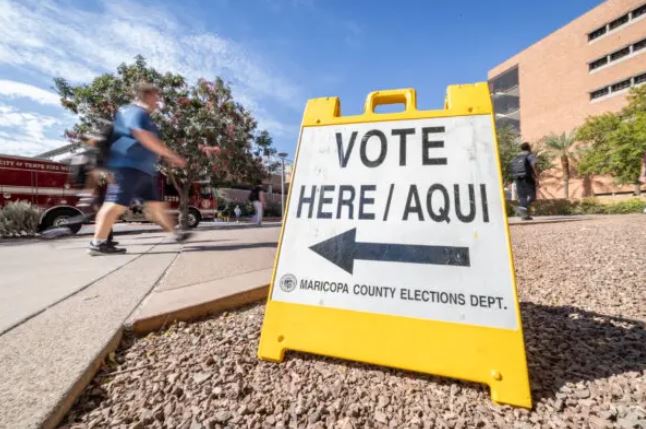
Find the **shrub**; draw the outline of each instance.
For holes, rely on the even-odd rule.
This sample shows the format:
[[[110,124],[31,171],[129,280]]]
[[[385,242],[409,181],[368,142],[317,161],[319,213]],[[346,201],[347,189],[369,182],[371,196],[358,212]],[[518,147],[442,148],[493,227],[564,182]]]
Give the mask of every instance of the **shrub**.
[[[40,211],[28,202],[24,201],[16,201],[5,205],[0,211],[0,236],[5,237],[13,237],[34,235],[37,231],[40,217]]]
[[[282,216],[281,209],[281,204],[279,203],[268,202],[266,205],[264,212],[264,216],[267,217],[280,217]]]
[[[552,216],[555,215],[570,215],[575,213],[575,209],[577,202],[564,199],[551,199],[547,200],[538,200],[532,204],[532,213],[536,215]]]
[[[575,200],[571,201],[563,199],[543,200],[538,200],[532,204],[532,214],[541,216],[542,215],[552,216],[559,215],[581,215],[604,214],[619,214],[642,213],[646,207],[646,200],[635,198],[628,200],[606,204],[601,203],[594,198],[585,198],[579,201]],[[515,216],[515,207],[519,204],[515,201],[506,201],[506,210],[508,216]]]
[[[577,204],[574,210],[574,214],[605,214],[605,206],[597,201],[595,198],[584,198]]]
[[[646,201],[638,198],[633,198],[633,199],[622,201],[616,203],[610,204],[605,206],[605,213],[610,214],[620,214],[635,213],[639,213],[643,212],[646,207]]]

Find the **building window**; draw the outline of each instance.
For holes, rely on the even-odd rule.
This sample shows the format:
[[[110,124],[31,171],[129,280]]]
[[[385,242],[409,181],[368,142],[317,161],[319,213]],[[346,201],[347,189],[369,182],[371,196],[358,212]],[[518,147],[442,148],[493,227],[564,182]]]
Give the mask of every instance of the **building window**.
[[[588,64],[590,72],[613,62],[630,55],[634,54],[643,49],[646,48],[646,38],[631,45],[625,47],[614,52],[609,55],[597,59],[589,63]]]
[[[646,4],[633,10],[631,14],[632,18],[632,19],[636,19],[636,18],[646,14]]]
[[[628,88],[634,86],[640,85],[646,83],[646,72],[632,77],[605,87],[595,90],[589,93],[590,99],[591,101],[612,94],[619,92]]]
[[[630,47],[626,47],[622,49],[621,49],[610,54],[610,61],[614,61],[619,59],[630,54]]]
[[[594,91],[590,93],[590,99],[593,100],[604,96],[608,94],[609,94],[609,88],[607,87],[605,87]]]
[[[610,22],[608,26],[610,31],[617,28],[623,25],[629,21],[629,16],[630,15],[626,14]]]
[[[646,48],[646,39],[644,39],[638,42],[633,45],[633,52],[639,51],[640,50]]]
[[[493,77],[489,82],[490,91],[492,96],[493,106],[495,114],[495,122],[498,129],[508,127],[520,134],[520,107],[518,67],[514,67]]]
[[[611,87],[612,92],[617,92],[630,87],[631,85],[631,79],[626,79],[626,80],[613,84]]]
[[[604,26],[588,34],[588,40],[590,41],[595,39],[601,36],[606,33],[606,27],[604,24]]]
[[[603,66],[607,64],[608,62],[608,57],[604,57],[590,63],[589,66],[589,70],[591,71]]]
[[[646,4],[645,4],[624,15],[615,19],[607,24],[587,34],[588,38],[588,43],[602,36],[607,33],[616,29],[626,24],[630,21],[646,15]]]

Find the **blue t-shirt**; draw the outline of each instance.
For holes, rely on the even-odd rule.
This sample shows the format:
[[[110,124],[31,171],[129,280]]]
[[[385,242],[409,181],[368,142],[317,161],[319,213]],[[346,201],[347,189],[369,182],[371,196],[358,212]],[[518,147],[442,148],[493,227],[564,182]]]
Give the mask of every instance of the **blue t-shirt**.
[[[133,137],[132,131],[137,129],[151,132],[159,137],[159,131],[146,110],[140,106],[134,105],[128,105],[119,109],[114,122],[114,141],[111,146],[108,164],[108,168],[131,168],[136,169],[150,175],[155,175],[157,171],[156,166],[159,159],[158,155],[148,149]]]

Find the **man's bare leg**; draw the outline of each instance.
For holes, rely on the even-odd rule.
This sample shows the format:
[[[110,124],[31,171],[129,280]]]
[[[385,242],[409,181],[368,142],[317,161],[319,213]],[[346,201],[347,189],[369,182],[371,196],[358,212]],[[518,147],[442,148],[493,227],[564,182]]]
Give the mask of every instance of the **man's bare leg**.
[[[94,242],[97,243],[107,240],[113,226],[117,219],[128,209],[124,206],[109,202],[103,204],[96,217],[96,225],[94,237]]]
[[[146,212],[151,219],[153,221],[163,228],[167,232],[174,232],[174,225],[170,217],[167,212],[168,208],[167,204],[163,202],[155,201],[151,201],[145,203]]]
[[[89,254],[93,256],[104,255],[114,255],[126,253],[126,249],[116,247],[107,242],[111,233],[112,227],[121,214],[123,214],[126,209],[126,207],[113,203],[104,203],[97,214],[96,221],[96,225],[94,237],[88,249]]]
[[[151,201],[145,204],[148,215],[167,232],[171,233],[176,241],[181,242],[189,238],[193,234],[183,231],[177,231],[171,217],[168,213],[168,206],[165,202]]]

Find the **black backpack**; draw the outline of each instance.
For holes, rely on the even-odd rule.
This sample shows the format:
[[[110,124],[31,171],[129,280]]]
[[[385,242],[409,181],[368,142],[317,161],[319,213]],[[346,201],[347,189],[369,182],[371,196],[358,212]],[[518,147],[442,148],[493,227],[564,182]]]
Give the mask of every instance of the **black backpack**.
[[[529,157],[529,153],[524,152],[515,156],[512,160],[510,166],[510,171],[512,178],[517,179],[521,179],[530,176],[530,169],[528,157]]]
[[[71,160],[69,166],[69,177],[68,182],[76,187],[85,185],[87,179],[90,172],[96,168],[104,168],[107,163],[112,145],[115,140],[113,123],[108,121],[101,121],[96,133],[92,138],[96,141],[95,148],[89,148],[74,155]]]
[[[71,159],[69,165],[68,183],[75,187],[84,187],[89,173],[96,166],[96,151],[93,149],[89,149],[75,154]]]
[[[109,156],[111,147],[115,140],[114,131],[114,123],[112,122],[106,121],[101,123],[98,131],[96,147],[97,151],[96,156],[96,166],[101,168],[106,166]]]

